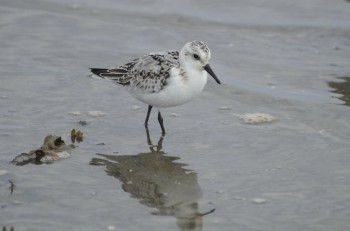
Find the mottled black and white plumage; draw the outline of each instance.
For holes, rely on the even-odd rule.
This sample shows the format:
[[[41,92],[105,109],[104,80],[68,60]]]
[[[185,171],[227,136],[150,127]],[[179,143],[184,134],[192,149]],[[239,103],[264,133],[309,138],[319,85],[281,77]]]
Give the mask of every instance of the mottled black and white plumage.
[[[130,62],[112,69],[102,69],[92,68],[91,71],[95,74],[102,78],[114,81],[120,85],[127,86],[131,89],[136,89],[144,93],[155,93],[160,91],[167,84],[167,80],[170,76],[170,69],[174,67],[180,67],[179,58],[179,51],[169,51],[167,52],[162,52],[146,55],[143,56]]]
[[[207,81],[207,72],[214,78],[216,82],[220,84],[219,80],[209,66],[209,61],[211,57],[210,51],[207,45],[200,41],[187,42],[180,52],[176,51],[171,51],[148,54],[134,60],[118,67],[109,69],[91,68],[92,73],[102,78],[110,80],[127,87],[128,91],[137,99],[149,105],[148,111],[145,123],[146,129],[150,112],[153,106],[158,108],[175,106],[183,104],[187,102],[200,93],[203,89]],[[166,133],[163,125],[163,120],[159,111],[158,117],[162,130],[163,135]]]

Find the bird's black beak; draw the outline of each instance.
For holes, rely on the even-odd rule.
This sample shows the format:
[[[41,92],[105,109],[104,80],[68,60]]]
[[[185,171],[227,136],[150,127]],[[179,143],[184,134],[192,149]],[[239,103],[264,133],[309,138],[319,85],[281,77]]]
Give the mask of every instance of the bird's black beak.
[[[218,78],[213,71],[209,65],[208,63],[207,65],[206,65],[203,67],[205,71],[207,71],[215,80],[218,84],[221,84],[220,80]]]

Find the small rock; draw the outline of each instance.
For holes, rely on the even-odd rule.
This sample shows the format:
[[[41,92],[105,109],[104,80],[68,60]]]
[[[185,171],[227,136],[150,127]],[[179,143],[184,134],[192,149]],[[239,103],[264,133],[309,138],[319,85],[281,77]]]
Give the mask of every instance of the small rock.
[[[111,225],[109,227],[108,225],[108,230],[112,230],[110,231],[115,230],[115,227]]]
[[[227,106],[226,106],[219,107],[219,110],[231,110],[232,108]]]
[[[98,111],[91,111],[87,113],[89,114],[88,115],[95,117],[98,117],[103,116],[106,114],[104,112]]]
[[[179,114],[175,113],[171,113],[171,116],[174,117],[179,117]]]
[[[262,113],[250,113],[248,114],[238,115],[239,118],[243,119],[243,122],[247,124],[257,124],[262,123],[271,122],[275,120],[276,120],[276,118],[268,114]]]
[[[255,204],[260,204],[258,205],[262,204],[266,204],[267,202],[267,200],[262,198],[255,198],[251,200],[253,201],[252,202]]]
[[[79,111],[74,111],[69,113],[75,116],[80,116],[81,114],[81,112]]]
[[[87,121],[79,121],[78,124],[82,126],[86,126],[87,125]]]
[[[0,176],[6,175],[8,172],[7,170],[0,170]]]

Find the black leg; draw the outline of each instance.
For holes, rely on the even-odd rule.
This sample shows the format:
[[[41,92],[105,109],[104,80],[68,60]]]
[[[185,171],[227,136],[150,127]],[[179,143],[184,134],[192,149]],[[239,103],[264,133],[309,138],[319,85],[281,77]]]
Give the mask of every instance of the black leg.
[[[151,111],[153,106],[150,105],[149,104],[147,113],[146,118],[144,123],[146,129],[147,127],[148,129],[148,122]]]
[[[160,111],[158,111],[158,120],[162,130],[162,136],[166,135],[165,134],[165,131],[163,123],[163,119],[161,115]]]
[[[152,145],[153,145],[151,140],[148,128],[146,126],[145,130],[146,128],[147,141],[148,145],[152,148]],[[153,151],[152,149],[150,150]]]

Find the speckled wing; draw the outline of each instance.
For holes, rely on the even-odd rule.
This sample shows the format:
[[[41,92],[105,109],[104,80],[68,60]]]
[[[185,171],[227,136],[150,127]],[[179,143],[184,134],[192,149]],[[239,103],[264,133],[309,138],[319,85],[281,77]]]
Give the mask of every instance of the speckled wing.
[[[179,51],[167,51],[169,52],[154,53],[147,55],[145,55],[128,63],[113,69],[105,69],[91,68],[91,71],[98,76],[106,79],[114,81],[121,85],[128,86],[132,90],[136,90],[145,93],[152,93],[159,92],[167,84],[167,80],[170,76],[170,68],[179,66]]]

